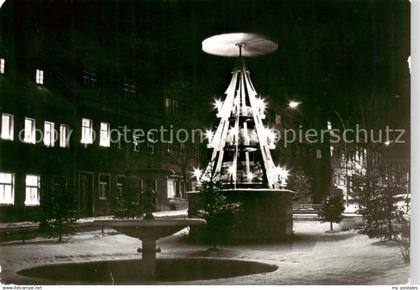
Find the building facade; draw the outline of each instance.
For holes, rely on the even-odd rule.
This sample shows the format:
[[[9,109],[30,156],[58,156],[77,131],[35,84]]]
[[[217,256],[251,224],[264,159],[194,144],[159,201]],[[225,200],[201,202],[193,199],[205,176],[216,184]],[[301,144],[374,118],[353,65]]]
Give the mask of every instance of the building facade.
[[[209,56],[204,57],[200,49],[200,42],[208,31],[207,26],[200,27],[187,23],[191,31],[181,24],[175,29],[171,23],[179,23],[178,6],[165,1],[129,1],[123,5],[118,1],[101,2],[91,1],[54,1],[43,6],[35,2],[7,0],[1,8],[0,33],[0,221],[32,219],[39,215],[43,199],[60,183],[65,183],[74,198],[78,215],[83,216],[111,214],[122,197],[131,196],[134,200],[141,199],[143,172],[148,167],[161,169],[161,175],[156,181],[156,210],[186,207],[185,192],[191,188],[193,166],[205,167],[210,153],[203,142],[155,142],[162,128],[204,129],[216,123],[211,107],[212,98],[226,86],[233,63],[223,60],[225,67]],[[329,190],[331,178],[331,165],[328,143],[295,142],[284,147],[281,139],[272,153],[274,162],[289,169],[292,176],[301,170],[309,177],[312,202],[319,203]],[[321,101],[311,103],[312,91],[308,89],[309,100],[296,100],[304,103],[295,112],[287,109],[289,99],[278,80],[273,78],[272,97],[263,95],[268,104],[267,119],[269,127],[278,129],[297,128],[302,123],[308,128],[322,129],[326,121],[319,118],[325,114],[317,107]],[[259,85],[270,87],[263,69],[252,71],[260,77]],[[134,139],[134,129],[153,132],[143,140]],[[273,60],[284,59],[284,55],[273,55]],[[196,8],[186,2],[185,11]]]

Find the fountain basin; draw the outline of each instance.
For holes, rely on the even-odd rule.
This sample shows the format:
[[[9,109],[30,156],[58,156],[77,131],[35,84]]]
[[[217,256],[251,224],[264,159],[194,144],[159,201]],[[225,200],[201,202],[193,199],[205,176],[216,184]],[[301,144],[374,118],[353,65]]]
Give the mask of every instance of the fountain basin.
[[[104,261],[77,263],[54,264],[50,265],[39,266],[21,270],[16,273],[24,283],[37,285],[42,284],[46,285],[59,284],[150,284],[149,280],[144,278],[142,271],[143,265],[141,260],[133,259],[128,260]],[[239,260],[212,258],[176,258],[172,259],[161,259],[157,260],[156,271],[156,282],[160,283],[171,282],[181,282],[227,278],[255,274],[272,272],[276,270],[278,266],[259,262]]]
[[[171,235],[188,226],[192,226],[193,225],[198,226],[206,224],[205,220],[196,218],[170,218],[154,219],[139,219],[131,220],[113,220],[97,221],[97,223],[103,226],[108,226],[128,236],[137,238],[142,240],[142,248],[137,250],[137,251],[142,253],[142,276],[145,280],[152,281],[156,281],[156,274],[157,262],[156,253],[161,251],[156,248],[156,241],[163,237]]]
[[[240,213],[234,218],[233,225],[229,232],[223,233],[225,243],[268,243],[286,240],[293,235],[293,206],[292,204],[293,192],[286,189],[251,189],[242,188],[238,189],[226,189],[222,190],[222,194],[226,197],[229,202],[238,202],[242,205]],[[199,192],[195,191],[187,193],[189,206],[188,215],[192,218],[198,216],[198,211],[204,207],[205,197]],[[190,230],[190,236],[197,241],[205,241],[209,238],[206,227],[196,227],[192,226]]]
[[[126,235],[143,240],[157,240],[163,237],[171,235],[181,230],[186,227],[191,226],[198,226],[203,225],[206,223],[203,219],[193,218],[165,218],[159,219],[157,218],[153,220],[142,220],[138,219],[128,220],[99,220],[95,222],[103,226],[110,227]]]

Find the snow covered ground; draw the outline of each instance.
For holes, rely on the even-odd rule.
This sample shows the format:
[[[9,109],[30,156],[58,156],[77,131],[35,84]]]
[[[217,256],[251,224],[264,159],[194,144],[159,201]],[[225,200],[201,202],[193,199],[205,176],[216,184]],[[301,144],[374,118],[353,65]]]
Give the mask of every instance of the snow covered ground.
[[[383,242],[358,234],[354,231],[349,231],[326,233],[329,228],[329,224],[321,224],[316,221],[296,221],[294,225],[294,231],[296,236],[293,241],[273,244],[224,246],[218,251],[207,251],[207,245],[190,244],[185,237],[186,229],[174,235],[160,240],[157,245],[163,250],[159,257],[208,257],[253,260],[277,265],[279,269],[273,272],[232,278],[204,281],[194,281],[193,284],[395,284],[406,284],[409,280],[409,266],[403,263],[398,246],[391,242]],[[110,229],[106,229],[103,236],[100,231],[80,233],[75,235],[62,244],[58,244],[54,240],[36,239],[23,244],[19,241],[0,244],[0,259],[1,271],[0,275],[2,283],[25,283],[25,280],[15,274],[17,270],[47,263],[59,263],[123,259],[139,257],[135,250],[141,246],[140,241],[117,233]]]

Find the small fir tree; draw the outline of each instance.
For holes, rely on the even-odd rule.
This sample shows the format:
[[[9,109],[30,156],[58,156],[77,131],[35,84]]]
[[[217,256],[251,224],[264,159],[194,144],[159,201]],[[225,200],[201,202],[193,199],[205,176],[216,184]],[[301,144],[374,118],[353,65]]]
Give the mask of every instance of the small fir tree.
[[[235,216],[240,213],[241,203],[237,202],[229,202],[226,197],[223,195],[221,182],[212,180],[203,182],[200,192],[204,199],[204,207],[198,211],[198,216],[206,220],[209,237],[213,249],[217,249],[217,244],[221,242],[223,238],[228,235],[234,223]]]
[[[309,177],[301,170],[299,170],[289,178],[288,183],[288,188],[293,191],[295,192],[294,199],[295,202],[302,203],[311,203],[310,192],[311,194],[311,182]]]
[[[358,213],[361,214],[364,222],[361,232],[368,235],[371,238],[376,238],[393,240],[395,236],[399,234],[400,226],[398,220],[401,215],[401,210],[398,205],[403,201],[403,196],[406,189],[404,185],[394,181],[393,183],[389,182],[389,177],[384,173],[384,169],[380,170],[373,168],[365,174],[355,176],[356,190],[356,199],[359,204],[359,208]]]
[[[40,231],[54,237],[58,237],[58,241],[61,242],[64,234],[69,234],[73,233],[73,229],[71,226],[76,220],[76,213],[73,195],[65,182],[61,182],[61,183],[54,185],[51,191],[42,199],[42,217],[40,223]]]
[[[329,222],[331,232],[333,229],[333,223],[339,223],[342,219],[342,214],[345,210],[342,192],[337,190],[333,190],[326,198],[322,203],[320,210],[318,214],[320,219],[324,222]]]

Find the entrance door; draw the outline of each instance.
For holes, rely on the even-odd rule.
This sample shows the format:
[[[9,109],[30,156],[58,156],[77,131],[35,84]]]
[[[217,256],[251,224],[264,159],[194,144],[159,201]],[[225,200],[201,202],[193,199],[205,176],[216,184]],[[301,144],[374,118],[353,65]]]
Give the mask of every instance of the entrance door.
[[[92,216],[93,212],[93,205],[92,201],[93,197],[93,174],[91,173],[80,173],[79,176],[79,194],[80,192],[79,200],[79,204],[80,214],[83,216]]]

